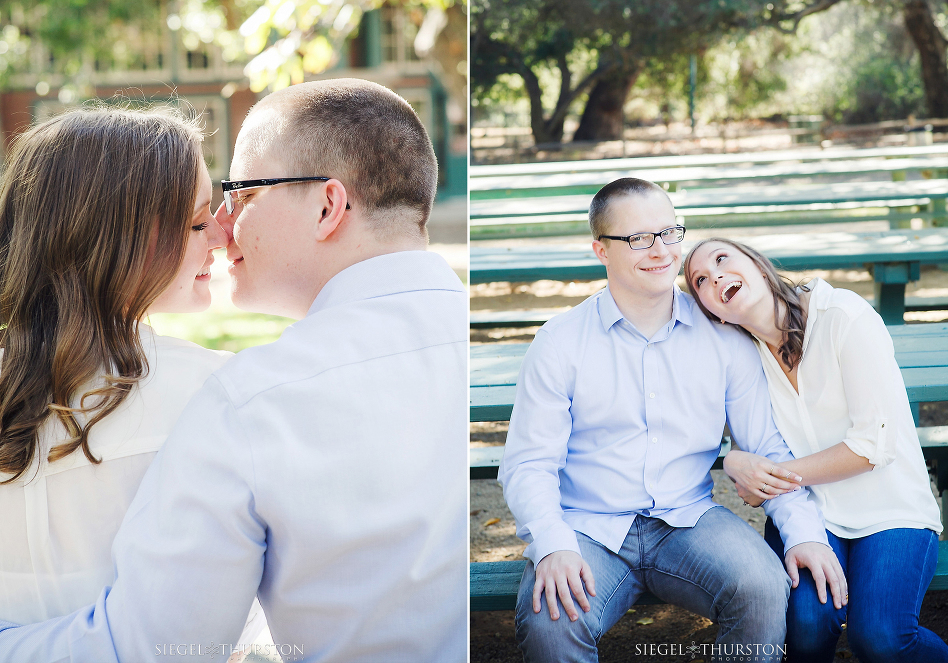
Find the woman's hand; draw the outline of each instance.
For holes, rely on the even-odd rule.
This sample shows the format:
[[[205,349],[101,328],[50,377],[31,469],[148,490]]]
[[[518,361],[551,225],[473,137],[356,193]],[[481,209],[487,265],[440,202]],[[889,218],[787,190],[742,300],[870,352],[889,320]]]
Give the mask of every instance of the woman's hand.
[[[802,478],[765,457],[733,449],[724,457],[724,469],[727,474],[737,485],[739,496],[750,506],[759,506],[763,501],[800,488]]]

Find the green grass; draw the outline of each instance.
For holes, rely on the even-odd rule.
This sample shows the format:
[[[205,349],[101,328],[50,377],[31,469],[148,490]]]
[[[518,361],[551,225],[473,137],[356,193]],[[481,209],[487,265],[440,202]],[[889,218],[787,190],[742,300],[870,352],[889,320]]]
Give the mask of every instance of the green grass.
[[[210,349],[237,352],[245,348],[275,341],[293,320],[277,316],[245,312],[237,310],[225,311],[211,309],[203,313],[182,314],[160,313],[151,315],[146,320],[158,334],[186,339]]]

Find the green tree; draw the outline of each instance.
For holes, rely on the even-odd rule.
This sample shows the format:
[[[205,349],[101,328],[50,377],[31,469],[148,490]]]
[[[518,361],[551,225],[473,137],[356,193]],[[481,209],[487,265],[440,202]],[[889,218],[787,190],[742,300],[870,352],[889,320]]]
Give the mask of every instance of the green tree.
[[[570,106],[588,90],[588,95],[574,140],[603,140],[620,138],[623,126],[623,107],[633,85],[650,60],[702,51],[725,35],[745,31],[768,24],[792,32],[804,17],[832,6],[841,0],[689,0],[643,0],[633,3],[617,0],[545,0],[531,4],[518,0],[478,0],[472,4],[471,52],[473,79],[477,92],[487,91],[501,73],[521,75],[531,104],[531,124],[536,142],[562,139],[562,122]],[[538,70],[544,67],[559,69],[560,88],[557,103],[549,114],[543,107]],[[595,55],[594,64],[581,72],[570,72],[570,54],[581,48]]]
[[[948,64],[946,64],[946,50],[948,42],[937,25],[931,6],[924,0],[905,0],[902,9],[905,25],[918,51],[929,117],[948,118]]]
[[[346,40],[358,26],[364,13],[380,7],[384,0],[347,0],[340,2],[325,2],[318,0],[181,0],[169,3],[152,0],[46,0],[29,3],[22,0],[0,0],[0,20],[4,25],[0,50],[0,73],[21,61],[29,38],[40,39],[55,59],[60,70],[81,84],[88,75],[88,63],[98,57],[111,57],[115,43],[126,39],[128,27],[154,25],[156,21],[166,20],[169,28],[183,31],[183,37],[196,45],[213,42],[220,46],[225,60],[248,60],[246,70],[252,89],[258,92],[266,88],[277,89],[302,80],[305,75],[323,72],[336,62]],[[452,0],[396,0],[403,6],[420,8],[443,20],[434,29],[429,47],[432,54],[441,59],[449,90],[458,95],[459,64],[464,60],[463,43],[460,49],[439,44],[439,38],[458,40],[458,26],[466,23],[463,4]],[[22,34],[14,24],[29,25],[29,34]]]

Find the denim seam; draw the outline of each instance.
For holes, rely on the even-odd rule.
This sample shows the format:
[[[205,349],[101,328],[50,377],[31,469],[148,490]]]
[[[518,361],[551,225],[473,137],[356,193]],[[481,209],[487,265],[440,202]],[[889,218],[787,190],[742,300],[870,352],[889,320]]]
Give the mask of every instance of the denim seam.
[[[597,631],[595,635],[595,640],[597,645],[603,634],[602,630],[603,616],[607,607],[613,599],[621,586],[632,573],[632,569],[630,567],[621,580],[616,584],[614,589],[610,596],[602,602],[602,609],[598,615],[597,624]]]
[[[655,566],[649,566],[648,570],[654,571],[670,577],[672,577],[687,583],[699,589],[712,599],[712,608],[714,605],[714,596],[713,594],[690,578],[683,577],[675,573],[661,569]]]
[[[925,583],[922,579],[918,584],[918,593],[915,600],[915,605],[920,607],[927,590],[928,584],[930,584],[930,578],[929,583]],[[925,559],[927,560],[928,556],[931,555],[931,549],[934,545],[935,551],[936,563],[937,565],[938,547],[938,534],[933,537],[930,537]],[[923,572],[924,570],[924,559],[923,561]],[[921,626],[919,623],[918,625],[919,629]]]

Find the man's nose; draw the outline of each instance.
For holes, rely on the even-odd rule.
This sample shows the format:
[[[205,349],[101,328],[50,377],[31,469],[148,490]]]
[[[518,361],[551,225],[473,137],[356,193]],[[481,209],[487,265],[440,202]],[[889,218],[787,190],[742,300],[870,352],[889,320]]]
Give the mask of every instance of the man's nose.
[[[234,215],[228,213],[226,209],[226,205],[222,202],[215,214],[215,218],[220,227],[223,231],[226,238],[226,245],[233,241],[233,235]]]
[[[668,253],[668,249],[667,247],[660,237],[655,237],[652,245],[650,248],[650,253],[655,256],[660,257]]]

